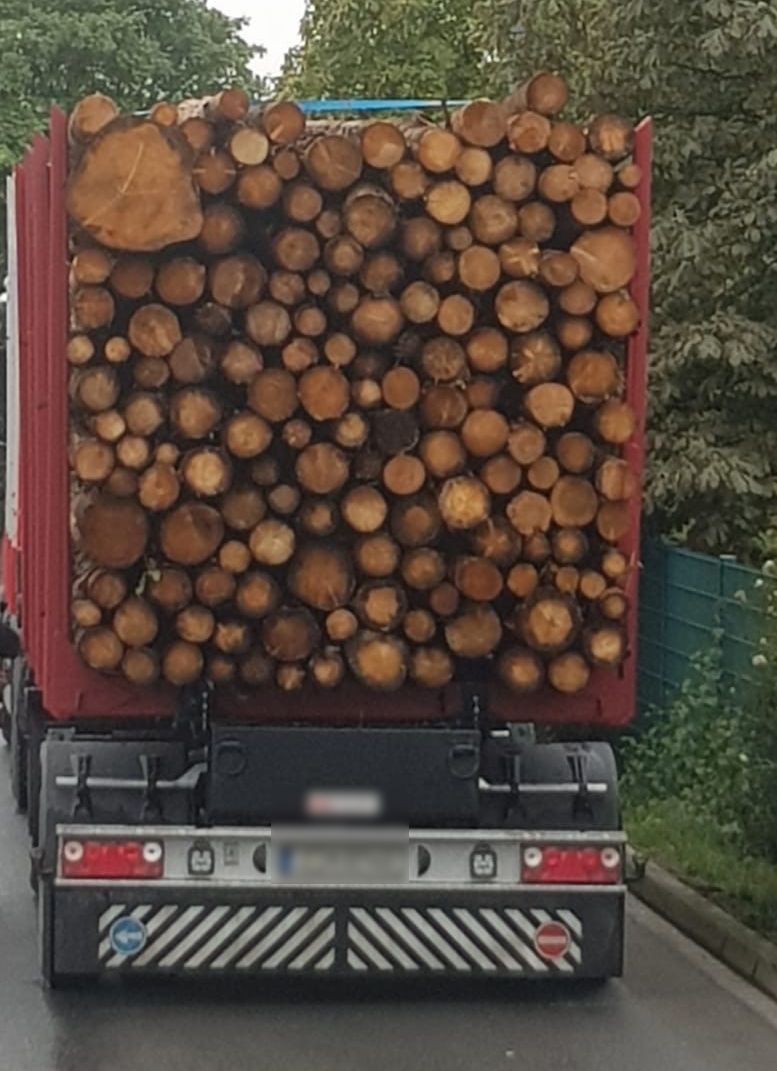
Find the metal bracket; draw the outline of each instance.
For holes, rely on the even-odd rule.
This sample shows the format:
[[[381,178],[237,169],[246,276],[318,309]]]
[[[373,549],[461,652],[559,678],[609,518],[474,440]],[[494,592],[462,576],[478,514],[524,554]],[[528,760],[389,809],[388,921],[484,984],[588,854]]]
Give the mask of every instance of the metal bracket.
[[[158,820],[162,818],[162,812],[161,799],[158,787],[158,781],[160,769],[160,757],[153,755],[140,755],[140,762],[145,778],[145,785],[141,804],[140,817],[141,822]]]
[[[74,765],[76,770],[75,789],[75,797],[72,812],[73,818],[84,817],[93,818],[89,777],[92,761],[92,756],[88,754],[80,754],[75,757]]]

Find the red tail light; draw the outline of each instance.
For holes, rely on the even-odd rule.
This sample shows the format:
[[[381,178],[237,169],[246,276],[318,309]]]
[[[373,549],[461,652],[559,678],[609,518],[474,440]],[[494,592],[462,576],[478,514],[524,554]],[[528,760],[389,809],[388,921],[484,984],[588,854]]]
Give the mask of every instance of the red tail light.
[[[66,878],[103,879],[160,878],[163,874],[164,853],[162,844],[158,841],[77,839],[69,838],[62,842],[60,854],[60,868],[62,876]]]
[[[584,847],[548,845],[544,846],[533,845],[522,850],[521,873],[523,882],[542,884],[618,884],[622,879],[622,852],[616,846],[598,847],[589,846]]]

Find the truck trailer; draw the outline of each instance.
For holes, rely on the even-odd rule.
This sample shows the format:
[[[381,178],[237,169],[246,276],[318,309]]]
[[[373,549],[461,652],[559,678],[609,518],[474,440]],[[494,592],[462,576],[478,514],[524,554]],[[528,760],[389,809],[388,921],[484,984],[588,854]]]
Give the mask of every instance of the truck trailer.
[[[624,577],[626,654],[617,669],[594,668],[585,687],[569,695],[547,686],[522,696],[505,687],[489,658],[457,663],[454,679],[437,690],[406,683],[391,691],[371,691],[355,679],[328,691],[308,684],[287,692],[268,685],[238,698],[200,678],[178,688],[162,682],[143,688],[85,666],[74,642],[71,619],[73,564],[67,343],[69,334],[68,118],[54,108],[46,135],[38,134],[8,182],[8,304],[6,496],[2,570],[6,617],[22,638],[22,654],[13,661],[7,706],[14,795],[27,814],[31,844],[31,880],[38,897],[41,973],[51,986],[86,976],[144,975],[472,976],[604,979],[622,973],[625,894],[625,846],[611,746],[584,737],[625,726],[635,714],[640,495],[631,499],[628,529],[616,546],[633,566]],[[629,292],[639,311],[639,325],[624,343],[623,393],[636,418],[636,431],[619,453],[639,477],[643,468],[649,269],[651,124],[644,119],[635,130],[632,158],[640,176],[635,192],[642,212],[633,227],[637,264]],[[302,104],[307,114],[381,115],[430,107],[433,102],[343,101]]]

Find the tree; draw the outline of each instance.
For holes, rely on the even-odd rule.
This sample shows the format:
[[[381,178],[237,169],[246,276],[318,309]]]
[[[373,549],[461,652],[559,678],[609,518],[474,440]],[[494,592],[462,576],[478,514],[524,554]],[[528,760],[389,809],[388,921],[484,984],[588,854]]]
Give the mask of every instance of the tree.
[[[44,126],[51,102],[68,108],[81,96],[98,89],[113,97],[123,108],[145,109],[159,99],[201,95],[229,82],[250,86],[255,83],[249,65],[256,51],[239,36],[245,20],[231,19],[205,5],[204,0],[36,0],[4,0],[0,9],[0,39],[6,43],[0,73],[0,171],[8,169],[17,159],[33,131]]]
[[[302,44],[287,54],[280,82],[281,91],[293,96],[318,98],[351,96],[456,98],[477,92],[481,85],[481,53],[477,36],[477,24],[471,0],[308,0],[301,25]]]

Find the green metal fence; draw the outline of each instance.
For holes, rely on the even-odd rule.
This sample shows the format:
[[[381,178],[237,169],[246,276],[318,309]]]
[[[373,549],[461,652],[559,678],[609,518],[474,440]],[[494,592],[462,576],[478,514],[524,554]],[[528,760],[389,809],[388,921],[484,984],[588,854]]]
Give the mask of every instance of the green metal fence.
[[[696,553],[661,542],[648,541],[643,547],[640,592],[638,698],[640,708],[664,705],[687,676],[694,655],[713,646],[719,636],[724,671],[734,684],[748,682],[752,673],[752,662],[761,632],[763,605],[761,590],[754,584],[760,575],[757,571],[739,564],[732,558],[716,558]]]

